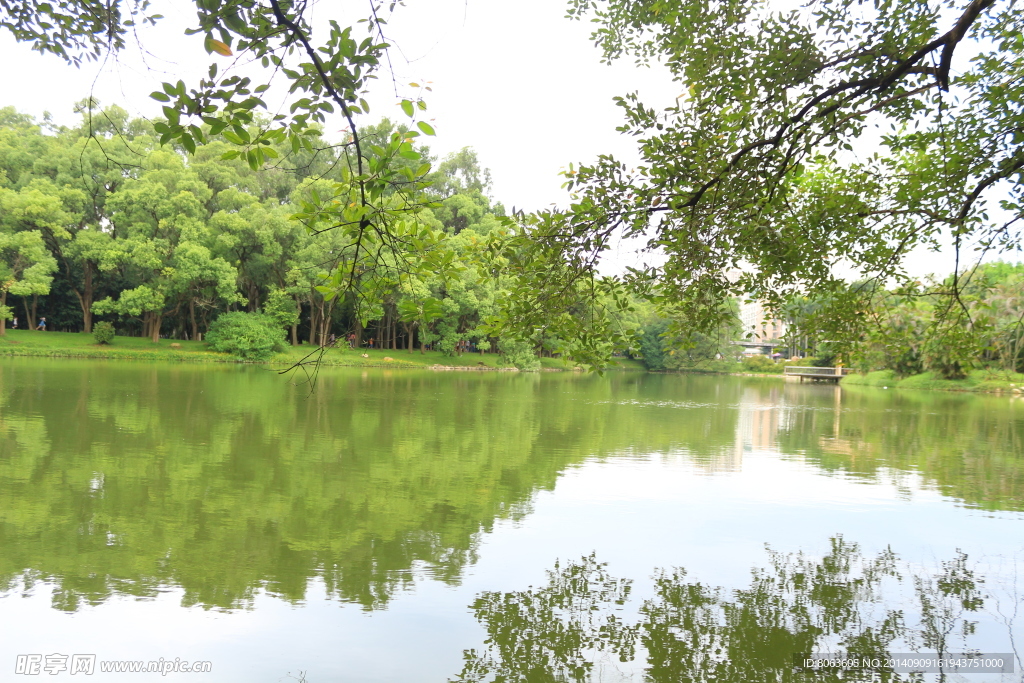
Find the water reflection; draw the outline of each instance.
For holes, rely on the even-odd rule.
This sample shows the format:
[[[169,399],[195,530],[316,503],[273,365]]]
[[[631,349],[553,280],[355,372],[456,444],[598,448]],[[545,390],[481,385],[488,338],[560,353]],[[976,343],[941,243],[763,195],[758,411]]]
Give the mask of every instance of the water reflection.
[[[907,487],[907,475],[918,475],[927,487],[933,488],[972,507],[993,510],[1024,511],[1024,401],[999,396],[930,392],[896,391],[854,386],[814,385],[773,381],[745,384],[738,399],[733,452],[697,460],[706,472],[740,471],[745,456],[759,452],[799,458],[826,472]]]
[[[551,490],[565,470],[594,459],[681,456],[695,469],[710,473],[739,471],[753,454],[799,458],[820,470],[879,481],[908,471],[969,505],[996,510],[1024,510],[1024,426],[1018,402],[975,396],[929,398],[757,380],[620,373],[601,378],[569,373],[521,376],[507,373],[325,372],[315,395],[259,368],[3,360],[0,372],[0,590],[29,590],[38,581],[56,584],[53,606],[69,612],[117,594],[150,597],[172,586],[184,589],[184,604],[226,609],[248,607],[262,590],[294,603],[303,602],[311,578],[321,578],[332,599],[380,609],[422,575],[454,585],[477,559],[481,540],[499,521],[526,517],[539,491]]]
[[[787,426],[779,431],[779,450],[785,454],[798,454],[822,470],[870,480],[904,484],[907,472],[919,475],[927,485],[970,506],[990,510],[1024,510],[1024,403],[1003,397],[936,392],[895,391],[863,387],[843,387],[830,406],[824,397],[815,405],[806,403],[791,410]]]
[[[1011,623],[997,638],[990,632],[986,643],[975,637],[979,620],[999,625],[989,610],[996,606],[983,591],[982,581],[962,552],[927,574],[888,551],[866,557],[856,545],[836,536],[822,558],[769,552],[767,567],[754,569],[749,587],[731,591],[690,579],[682,567],[655,575],[654,595],[633,614],[628,611],[633,581],[613,576],[593,555],[548,570],[548,584],[522,591],[483,593],[471,607],[488,634],[484,649],[465,651],[465,666],[454,681],[579,681],[629,679],[640,673],[645,681],[777,682],[863,680],[888,681],[922,680],[920,674],[897,673],[881,668],[873,671],[805,670],[793,665],[797,653],[837,653],[883,657],[895,653],[954,653],[1012,646],[1014,632],[1020,638],[1020,627]],[[1017,595],[1009,613],[1024,605]]]
[[[702,449],[724,441],[732,431],[736,416],[716,405],[686,412],[684,420],[664,420],[674,409],[643,409],[633,404],[646,396],[645,376],[582,377],[569,373],[543,378],[536,375],[324,372],[317,394],[285,384],[277,375],[256,369],[63,362],[11,361],[0,365],[0,548],[0,588],[29,590],[38,581],[56,582],[55,608],[74,611],[83,602],[97,604],[114,594],[152,596],[168,585],[183,587],[185,604],[230,608],[249,606],[260,589],[294,602],[303,601],[309,578],[321,577],[332,597],[372,609],[381,607],[414,579],[413,568],[443,582],[457,583],[466,565],[475,561],[479,540],[497,521],[527,515],[535,492],[552,488],[564,468],[591,458],[629,452],[668,452],[688,444]]]

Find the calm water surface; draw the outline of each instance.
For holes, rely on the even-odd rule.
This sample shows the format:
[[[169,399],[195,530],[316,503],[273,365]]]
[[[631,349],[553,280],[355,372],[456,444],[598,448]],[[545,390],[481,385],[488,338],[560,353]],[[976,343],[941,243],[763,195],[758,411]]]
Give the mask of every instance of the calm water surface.
[[[261,368],[0,359],[0,681],[41,680],[273,682],[305,677],[306,681],[824,681],[839,678],[792,669],[793,653],[811,651],[892,653],[1024,650],[1024,401],[1001,397],[905,392],[726,377],[557,373],[536,374],[336,370],[322,371],[315,391]],[[97,654],[97,660],[209,660],[211,674],[128,674],[15,674],[17,654]],[[1015,674],[954,676],[945,680],[1022,680],[1020,660]]]

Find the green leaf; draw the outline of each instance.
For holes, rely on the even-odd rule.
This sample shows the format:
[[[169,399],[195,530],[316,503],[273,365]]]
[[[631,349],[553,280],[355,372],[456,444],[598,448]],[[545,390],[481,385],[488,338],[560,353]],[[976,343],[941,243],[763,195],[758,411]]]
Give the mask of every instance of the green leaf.
[[[411,118],[414,114],[414,107],[413,103],[409,100],[402,100],[401,107],[404,113]]]
[[[422,121],[417,122],[417,127],[426,135],[431,136],[435,136],[435,131],[433,127],[429,123]]]

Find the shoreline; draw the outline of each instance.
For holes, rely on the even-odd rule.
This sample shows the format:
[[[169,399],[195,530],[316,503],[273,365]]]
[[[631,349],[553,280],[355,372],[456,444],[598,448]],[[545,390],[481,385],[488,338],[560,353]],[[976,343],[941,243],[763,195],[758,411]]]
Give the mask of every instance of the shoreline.
[[[931,371],[898,379],[892,370],[875,371],[864,374],[853,374],[845,376],[839,382],[839,386],[851,386],[922,391],[940,391],[950,393],[983,393],[1011,397],[1024,398],[1024,374],[989,369],[971,371],[966,379],[950,380],[938,378]]]
[[[283,368],[301,363],[309,365],[318,362],[321,367],[390,368],[442,371],[521,372],[517,367],[501,364],[501,356],[494,354],[467,354],[451,357],[437,351],[422,353],[418,350],[370,349],[355,350],[339,347],[323,349],[306,345],[286,346],[283,351],[264,361],[250,361],[209,350],[204,342],[162,339],[156,345],[147,338],[117,337],[112,345],[95,344],[92,336],[81,333],[39,332],[20,330],[7,330],[6,334],[0,337],[0,357],[11,357],[83,360],[146,361],[262,365]],[[558,359],[542,358],[539,372],[582,371],[580,367]],[[647,371],[639,361],[617,359],[617,363],[605,369],[613,371]]]
[[[866,387],[920,391],[936,391],[950,393],[963,393],[986,394],[1024,399],[1024,374],[993,370],[974,370],[966,380],[949,380],[937,379],[930,372],[899,379],[895,378],[892,371],[884,370],[863,374],[853,374],[844,376],[836,386],[859,387]],[[659,374],[694,374],[787,379],[784,373],[767,373],[733,372],[718,370],[681,369],[668,371],[650,371]],[[1006,378],[1012,374],[1013,378]]]

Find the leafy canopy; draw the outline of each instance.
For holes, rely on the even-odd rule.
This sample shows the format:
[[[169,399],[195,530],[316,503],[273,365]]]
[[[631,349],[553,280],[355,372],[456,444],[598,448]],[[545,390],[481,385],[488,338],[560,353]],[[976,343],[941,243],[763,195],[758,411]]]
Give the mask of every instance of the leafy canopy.
[[[538,231],[561,246],[555,254],[579,270],[588,268],[591,254],[606,251],[615,235],[645,236],[669,257],[663,267],[632,274],[641,286],[658,280],[662,299],[681,302],[707,329],[719,321],[713,302],[731,293],[750,293],[777,305],[793,292],[843,290],[836,266],[854,266],[868,281],[905,280],[904,261],[911,249],[951,240],[958,250],[957,270],[962,274],[968,244],[997,251],[1019,247],[1024,163],[1024,81],[1021,77],[1024,17],[1012,2],[1000,0],[934,0],[923,2],[828,0],[781,12],[768,3],[733,0],[570,0],[569,16],[596,22],[593,37],[608,62],[625,56],[665,63],[678,83],[680,95],[668,109],[652,109],[632,93],[618,100],[626,120],[620,130],[637,139],[643,164],[633,170],[611,156],[566,173],[575,200],[569,210],[538,221]],[[834,297],[839,318],[853,320],[876,288],[864,287],[853,297]],[[960,277],[949,281],[950,300],[956,302]]]

